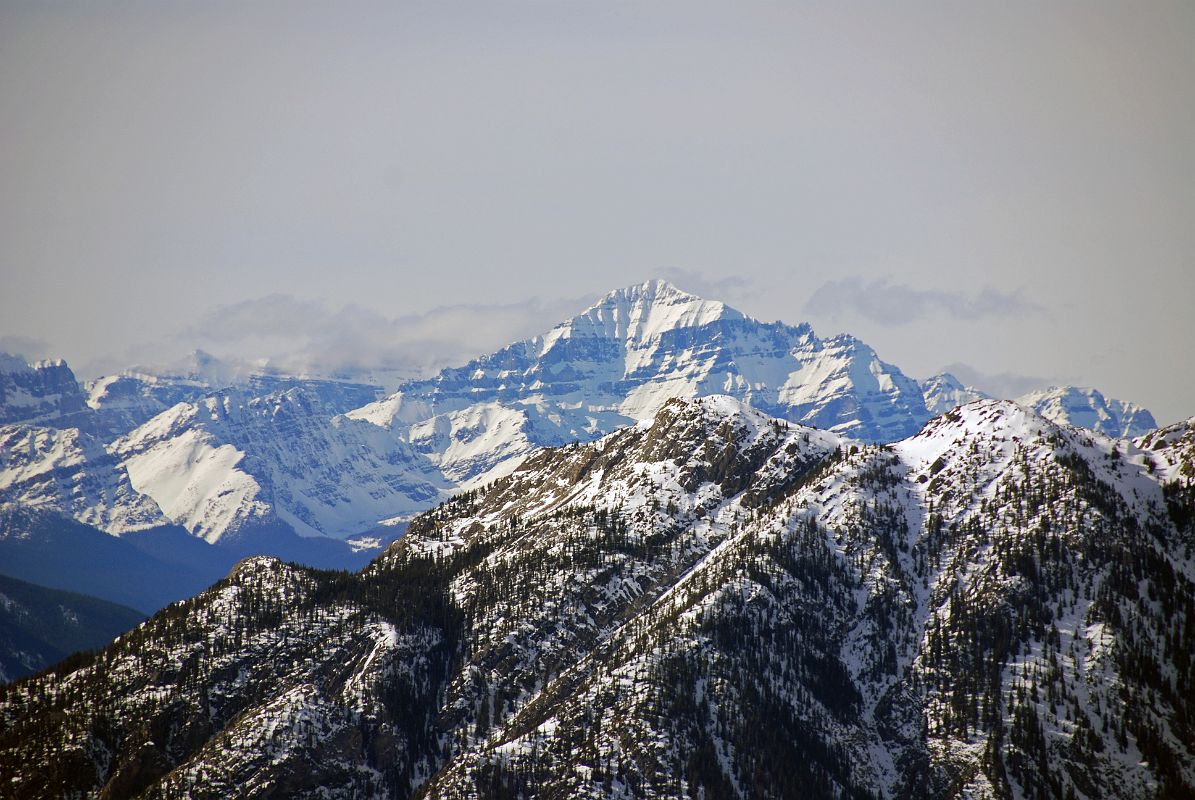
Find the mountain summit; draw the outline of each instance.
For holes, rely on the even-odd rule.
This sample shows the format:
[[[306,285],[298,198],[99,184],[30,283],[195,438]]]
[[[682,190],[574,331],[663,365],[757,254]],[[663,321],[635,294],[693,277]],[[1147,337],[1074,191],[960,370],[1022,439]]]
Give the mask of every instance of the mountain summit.
[[[619,427],[648,418],[668,400],[725,393],[777,417],[868,441],[891,441],[915,433],[928,418],[919,385],[876,355],[868,345],[848,335],[820,340],[807,324],[762,323],[720,302],[705,300],[658,279],[610,292],[591,307],[541,335],[517,343],[426,380],[407,383],[392,396],[348,414],[390,429],[426,455],[452,479],[473,486],[513,468],[513,459],[541,446],[592,440]]]
[[[656,279],[610,292],[581,314],[556,326],[551,332],[531,340],[541,344],[541,357],[562,339],[595,337],[622,340],[631,348],[642,347],[651,340],[669,330],[702,326],[724,319],[747,319],[743,314],[719,301],[710,301],[684,291],[663,280]]]

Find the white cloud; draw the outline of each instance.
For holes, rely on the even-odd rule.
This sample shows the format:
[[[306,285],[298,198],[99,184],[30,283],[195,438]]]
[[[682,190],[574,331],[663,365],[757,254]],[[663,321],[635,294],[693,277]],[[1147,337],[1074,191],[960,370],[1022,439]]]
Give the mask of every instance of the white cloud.
[[[38,338],[16,335],[2,335],[0,339],[0,353],[7,353],[23,357],[27,360],[31,361],[54,356],[47,342]]]
[[[585,307],[586,299],[571,299],[546,302],[535,298],[519,303],[486,305],[462,304],[437,307],[423,313],[392,318],[358,304],[334,308],[321,301],[298,298],[285,294],[272,294],[215,309],[174,336],[171,343],[175,353],[200,347],[224,359],[253,362],[287,373],[323,375],[390,373],[409,376],[431,374],[443,367],[460,364],[504,345],[545,331]]]
[[[1022,289],[1007,293],[988,287],[973,293],[918,288],[884,279],[865,281],[857,276],[823,283],[813,294],[806,305],[806,311],[832,317],[844,314],[854,314],[884,325],[902,325],[919,320],[935,317],[946,317],[963,320],[974,320],[986,318],[1023,317],[1040,314],[1044,307],[1024,296]]]

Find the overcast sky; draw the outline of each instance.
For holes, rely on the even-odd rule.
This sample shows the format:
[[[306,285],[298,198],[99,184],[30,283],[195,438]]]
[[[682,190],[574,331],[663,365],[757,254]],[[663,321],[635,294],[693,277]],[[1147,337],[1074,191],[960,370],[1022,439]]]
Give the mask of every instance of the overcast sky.
[[[912,376],[923,377],[949,365],[994,388],[1077,382],[1147,405],[1163,423],[1195,415],[1195,313],[1195,2],[796,3],[606,2],[53,3],[1,1],[0,22],[0,348],[65,357],[86,372],[177,355],[200,345],[220,355],[429,368],[545,329],[609,289],[660,275],[766,320],[810,321],[821,335],[852,331]]]

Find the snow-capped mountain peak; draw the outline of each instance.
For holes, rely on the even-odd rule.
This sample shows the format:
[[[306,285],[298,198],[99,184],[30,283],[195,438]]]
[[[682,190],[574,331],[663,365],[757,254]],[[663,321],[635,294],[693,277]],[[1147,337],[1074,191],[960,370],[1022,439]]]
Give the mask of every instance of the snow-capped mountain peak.
[[[915,472],[927,469],[936,474],[943,466],[942,458],[947,454],[965,457],[973,443],[977,446],[982,443],[986,456],[996,461],[993,455],[996,450],[1008,451],[1017,442],[1029,441],[1058,432],[1058,425],[1027,408],[1012,401],[988,399],[976,401],[957,407],[933,419],[916,435],[891,445]]]
[[[596,337],[619,340],[632,348],[644,345],[667,331],[701,326],[723,319],[744,319],[743,314],[719,301],[710,301],[684,291],[663,280],[656,279],[610,292],[585,311],[559,325],[538,339],[540,358],[548,353],[560,339],[572,337]]]
[[[1133,443],[1146,454],[1144,463],[1148,469],[1156,470],[1160,480],[1183,482],[1188,488],[1195,483],[1195,416],[1184,421],[1155,430],[1135,439]]]
[[[426,380],[407,382],[392,396],[349,413],[350,417],[380,426],[413,446],[454,479],[473,486],[509,471],[512,462],[538,447],[590,440],[651,416],[670,399],[726,394],[774,416],[866,440],[890,441],[916,432],[928,417],[917,384],[883,361],[865,343],[846,335],[820,341],[807,324],[761,323],[720,302],[702,299],[663,281],[655,280],[613,291],[586,310],[540,336],[517,343]]]
[[[1097,390],[1085,387],[1069,386],[1053,386],[1046,389],[1034,391],[1017,398],[1017,402],[1034,409],[1044,416],[1060,423],[1089,428],[1114,438],[1128,438],[1142,435],[1158,426],[1150,411],[1130,402],[1107,398]]]
[[[43,360],[30,363],[21,357],[8,354],[0,354],[0,424],[12,422],[25,422],[56,427],[86,427],[88,420],[86,397],[71,370],[62,359]]]

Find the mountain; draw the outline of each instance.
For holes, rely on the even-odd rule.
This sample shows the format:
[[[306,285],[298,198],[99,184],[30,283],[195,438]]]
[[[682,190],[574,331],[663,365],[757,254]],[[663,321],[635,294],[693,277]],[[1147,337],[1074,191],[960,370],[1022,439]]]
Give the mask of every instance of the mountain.
[[[1050,421],[1009,401],[981,401],[953,410],[894,445],[865,445],[767,416],[730,397],[668,401],[649,418],[592,442],[538,451],[506,476],[415,518],[405,535],[360,574],[320,572],[261,557],[245,560],[211,590],[162,612],[97,655],[83,656],[0,691],[0,784],[15,796],[548,797],[1190,797],[1195,788],[1195,566],[1195,496],[1165,466],[1190,462],[1191,425],[1136,443],[1113,441]]]
[[[669,398],[726,393],[772,415],[868,441],[890,441],[915,433],[928,418],[919,386],[850,335],[820,340],[809,326],[759,322],[720,302],[705,300],[658,280],[611,292],[587,310],[542,335],[515,344],[427,380],[407,382],[392,396],[348,414],[388,429],[429,458],[451,479],[468,487],[503,474],[534,448],[595,439],[633,421],[649,417]]]
[[[920,383],[925,404],[931,415],[936,416],[946,413],[959,406],[982,399],[992,399],[990,395],[972,387],[963,385],[954,375],[944,372],[930,377]]]
[[[307,385],[257,396],[233,389],[206,395],[197,401],[177,404],[110,445],[76,427],[63,429],[20,424],[0,426],[0,502],[59,512],[114,535],[177,523],[207,541],[251,539],[277,555],[294,555],[269,544],[274,539],[292,540],[296,535],[344,538],[371,530],[382,519],[408,514],[434,504],[450,486],[427,460],[374,425],[341,417],[324,405],[320,388]]]
[[[109,440],[127,433],[178,403],[192,402],[215,390],[230,385],[242,376],[237,366],[227,364],[200,350],[196,350],[183,360],[166,366],[134,368],[88,381],[84,386],[87,396],[87,403],[97,420],[97,426]]]
[[[1087,428],[1113,438],[1129,438],[1138,437],[1156,428],[1157,422],[1149,411],[1133,403],[1107,398],[1097,390],[1073,386],[1054,386],[1019,396],[1015,401],[1060,424]],[[934,415],[946,413],[955,407],[981,399],[992,399],[990,395],[972,387],[964,385],[951,373],[940,373],[929,378],[921,383],[927,409]]]
[[[1128,438],[1140,436],[1157,427],[1157,423],[1150,412],[1132,403],[1104,397],[1099,391],[1084,387],[1064,386],[1035,391],[1018,398],[1017,402],[1033,409],[1042,415],[1059,423],[1084,427],[1114,438]]]
[[[169,524],[157,503],[134,488],[124,467],[97,438],[76,428],[56,428],[17,424],[0,426],[0,503],[18,504],[26,507],[55,510],[82,522],[115,534]]]
[[[297,388],[317,397],[322,405],[334,413],[342,413],[377,400],[382,392],[381,386],[344,380],[314,379],[254,371],[248,365],[225,362],[198,349],[181,361],[159,367],[142,367],[97,379],[86,384],[88,406],[96,413],[98,427],[111,439],[126,434],[179,403],[194,403],[221,390],[235,388],[250,396],[258,396]]]
[[[220,360],[198,349],[182,360],[163,366],[139,367],[80,383],[63,359],[28,363],[23,357],[0,353],[0,424],[25,423],[41,427],[78,428],[107,442],[127,433],[178,403],[191,403],[220,390],[235,387],[254,397],[298,387],[318,397],[324,406],[340,414],[378,400],[383,391],[380,385],[349,379],[311,378],[255,370],[251,365]]]
[[[69,367],[61,360],[27,363],[24,358],[0,352],[0,424],[23,422],[52,425],[58,427],[87,426],[89,419],[86,397]]]
[[[134,609],[110,603],[94,597],[49,589],[0,575],[0,684],[39,671],[77,651],[102,647],[143,620],[145,616]]]
[[[88,396],[88,406],[94,413],[97,427],[110,439],[125,434],[179,403],[191,402],[212,391],[211,387],[197,382],[167,379],[152,375],[129,371],[89,381],[85,386]]]
[[[160,374],[129,372],[90,383],[86,394],[64,362],[30,363],[6,356],[0,378],[2,416],[26,421],[0,425],[0,506],[78,521],[74,529],[118,535],[147,532],[137,541],[155,556],[149,562],[155,572],[146,591],[135,596],[138,607],[151,611],[207,586],[226,572],[236,557],[263,552],[317,566],[354,569],[403,530],[399,525],[378,526],[378,522],[430,506],[448,484],[427,461],[372,425],[336,418],[338,413],[378,398],[380,387],[337,380],[239,373],[199,352],[192,359]],[[29,542],[30,530],[40,535],[63,526],[56,524],[0,531],[0,551],[16,542],[37,556],[9,554],[32,571],[15,573],[63,588],[128,601],[122,569],[97,581],[88,577],[86,567],[57,556],[47,542]],[[174,519],[188,526],[193,533],[224,544],[226,552],[217,556],[195,548],[175,535]],[[240,381],[240,388],[215,391],[208,382],[228,378]],[[82,554],[114,556],[88,538]],[[186,588],[186,592],[156,586],[160,582]]]
[[[340,416],[322,403],[321,396],[304,386],[255,397],[236,389],[219,391],[195,402],[175,405],[110,446],[136,491],[153,500],[168,519],[211,543],[270,535],[273,530],[289,535],[343,539],[372,529],[380,520],[425,508],[440,499],[451,486],[425,458],[374,425]]]

